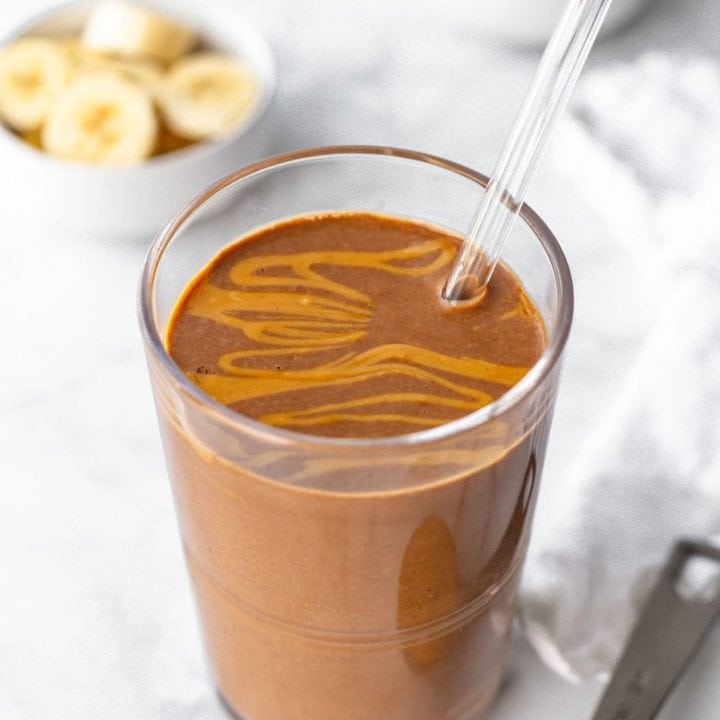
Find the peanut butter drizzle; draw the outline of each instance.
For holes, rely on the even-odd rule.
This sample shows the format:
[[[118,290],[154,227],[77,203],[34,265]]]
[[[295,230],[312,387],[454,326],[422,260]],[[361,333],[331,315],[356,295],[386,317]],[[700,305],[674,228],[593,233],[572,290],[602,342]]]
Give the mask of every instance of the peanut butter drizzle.
[[[516,384],[530,368],[496,364],[475,358],[452,356],[407,343],[381,344],[363,351],[353,351],[353,346],[366,338],[375,309],[372,297],[352,286],[329,278],[317,267],[374,270],[405,277],[431,276],[449,266],[458,248],[452,237],[439,236],[397,249],[371,252],[336,250],[246,256],[232,264],[228,276],[233,288],[223,288],[209,281],[215,259],[181,301],[179,311],[241,331],[252,348],[223,353],[217,361],[218,372],[186,372],[196,385],[225,405],[301,390],[355,385],[381,377],[403,377],[423,382],[428,389],[416,392],[382,392],[261,415],[256,418],[269,425],[304,429],[346,421],[362,423],[402,423],[416,429],[438,426],[449,419],[411,412],[414,407],[453,409],[459,417],[491,403],[494,396],[466,381],[484,381],[506,389]],[[334,351],[331,360],[298,369],[278,369],[271,359],[320,353]],[[521,291],[516,306],[501,318],[518,316],[537,319],[537,312]],[[250,361],[259,358],[266,359],[263,368]],[[173,329],[171,320],[168,336],[169,346]]]

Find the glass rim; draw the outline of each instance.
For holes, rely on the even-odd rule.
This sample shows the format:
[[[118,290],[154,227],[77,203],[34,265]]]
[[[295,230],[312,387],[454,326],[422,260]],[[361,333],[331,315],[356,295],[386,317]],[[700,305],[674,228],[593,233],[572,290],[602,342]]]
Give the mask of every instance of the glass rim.
[[[235,183],[268,170],[329,157],[391,157],[433,166],[473,181],[483,188],[487,187],[488,177],[463,165],[427,153],[386,146],[362,145],[340,145],[304,149],[272,156],[247,166],[224,177],[186,204],[157,235],[150,247],[143,265],[138,294],[138,309],[141,331],[146,347],[178,390],[224,424],[276,444],[351,451],[374,449],[416,448],[463,434],[505,414],[537,388],[559,361],[568,338],[572,321],[574,302],[572,278],[566,258],[557,239],[539,215],[526,203],[518,214],[540,243],[550,263],[558,292],[558,306],[555,319],[556,329],[541,357],[521,380],[496,400],[473,412],[438,426],[408,434],[378,438],[338,438],[317,436],[267,425],[230,409],[204,392],[185,375],[166,351],[161,331],[155,317],[155,305],[152,294],[159,265],[165,251],[186,222],[208,201]]]

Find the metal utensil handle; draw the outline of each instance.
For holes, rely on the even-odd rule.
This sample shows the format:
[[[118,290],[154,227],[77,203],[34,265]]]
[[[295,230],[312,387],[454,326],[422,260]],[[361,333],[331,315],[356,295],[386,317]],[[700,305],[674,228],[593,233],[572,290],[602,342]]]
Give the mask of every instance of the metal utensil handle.
[[[687,562],[692,558],[704,558],[720,564],[720,549],[702,542],[683,540],[677,544],[643,612],[594,716],[594,720],[650,720],[654,718],[703,640],[713,622],[720,613],[720,593],[708,601],[683,597],[677,589],[677,583]]]

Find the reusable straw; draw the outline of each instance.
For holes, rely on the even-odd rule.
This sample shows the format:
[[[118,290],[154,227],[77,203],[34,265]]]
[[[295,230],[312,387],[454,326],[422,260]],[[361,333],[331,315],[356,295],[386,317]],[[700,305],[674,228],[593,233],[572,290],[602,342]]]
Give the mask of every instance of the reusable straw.
[[[473,219],[442,293],[443,299],[452,304],[459,304],[481,297],[494,271],[505,243],[513,227],[546,149],[599,32],[613,0],[570,0],[546,49],[535,77],[512,131],[501,154],[487,189]]]

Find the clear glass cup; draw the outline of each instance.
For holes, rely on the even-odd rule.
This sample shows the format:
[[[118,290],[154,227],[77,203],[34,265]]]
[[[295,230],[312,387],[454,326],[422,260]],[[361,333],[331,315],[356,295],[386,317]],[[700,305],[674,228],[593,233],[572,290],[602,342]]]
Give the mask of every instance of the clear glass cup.
[[[150,250],[141,282],[140,315],[152,383],[181,534],[215,682],[229,709],[246,720],[444,720],[477,717],[487,708],[499,684],[521,566],[525,554],[561,364],[572,315],[572,286],[568,267],[558,243],[540,218],[527,206],[504,255],[543,315],[548,335],[548,348],[525,378],[493,404],[446,425],[405,436],[368,440],[320,438],[266,426],[237,414],[205,395],[183,375],[164,350],[163,337],[172,307],[189,281],[221,248],[258,227],[305,213],[361,210],[407,217],[463,233],[486,183],[486,177],[459,165],[423,154],[380,147],[338,147],[297,152],[263,161],[222,180],[185,208],[162,232]]]

